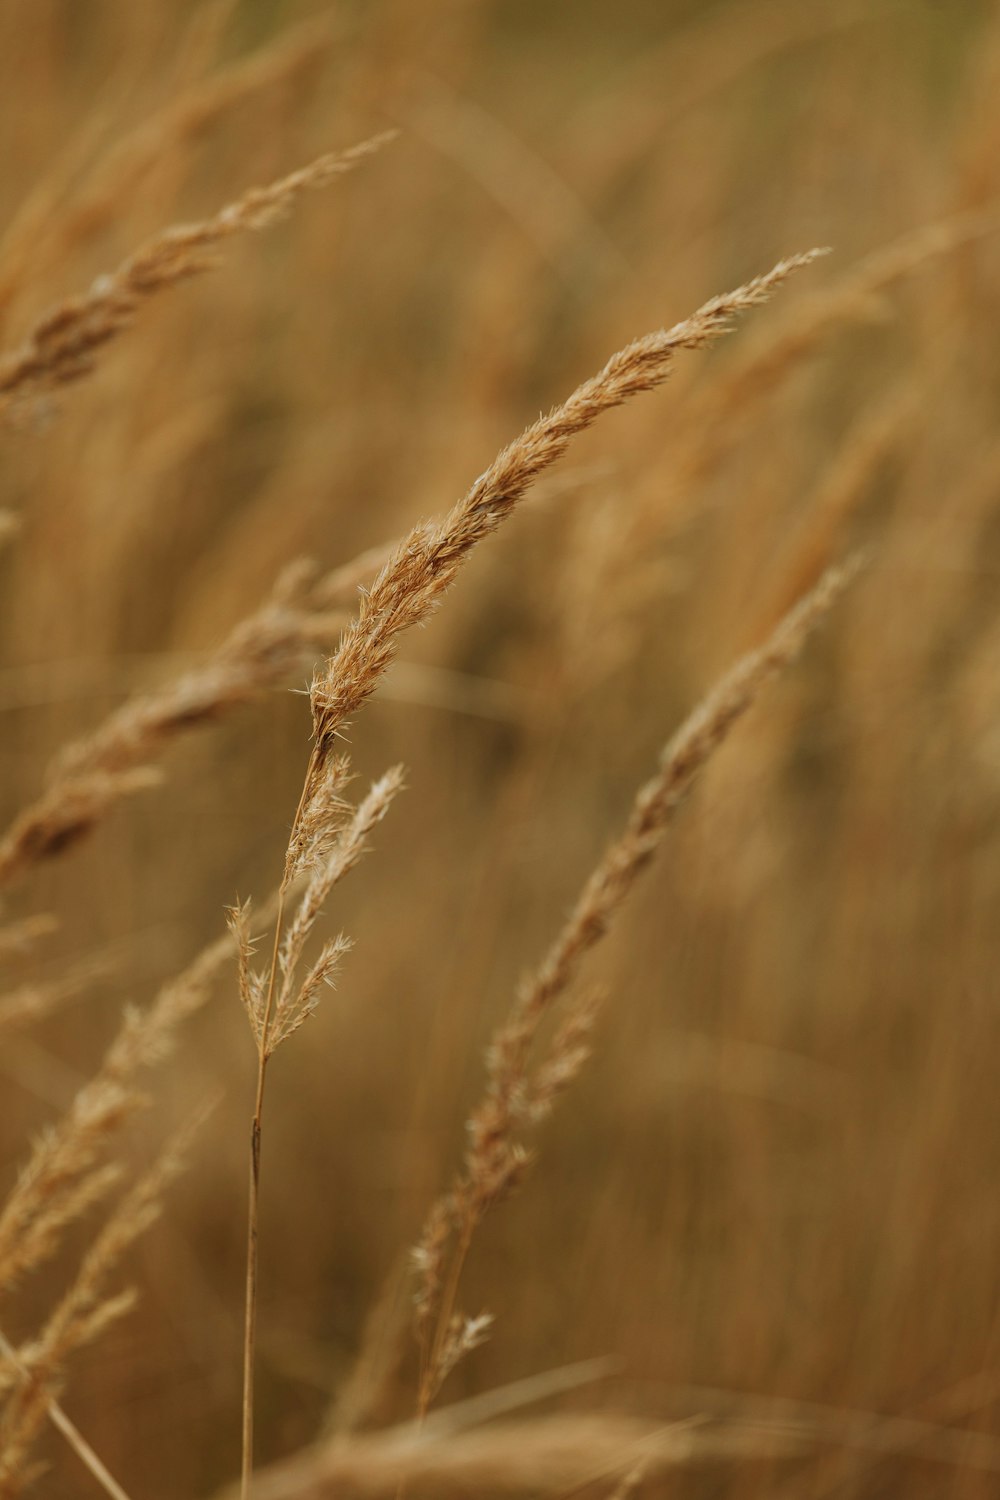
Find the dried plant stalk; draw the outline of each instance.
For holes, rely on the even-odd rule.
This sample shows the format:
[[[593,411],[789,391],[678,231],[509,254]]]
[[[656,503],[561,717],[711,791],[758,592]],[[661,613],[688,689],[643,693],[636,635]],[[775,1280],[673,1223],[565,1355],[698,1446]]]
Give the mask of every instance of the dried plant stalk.
[[[17,535],[21,527],[20,517],[14,512],[9,510],[0,510],[0,550]]]
[[[711,383],[688,399],[684,414],[683,440],[675,470],[675,484],[682,493],[715,467],[761,400],[801,361],[813,353],[831,330],[849,322],[866,322],[884,314],[884,295],[905,279],[1000,226],[1000,218],[995,210],[971,212],[917,227],[865,256],[836,282],[802,299],[792,315],[760,335]]]
[[[487,1055],[487,1090],[467,1123],[468,1143],[463,1166],[448,1192],[432,1208],[413,1256],[418,1274],[417,1326],[423,1352],[417,1411],[423,1417],[462,1350],[455,1343],[467,1337],[471,1321],[454,1311],[460,1278],[476,1230],[489,1210],[509,1194],[521,1179],[529,1159],[520,1135],[548,1114],[559,1092],[576,1076],[586,1057],[596,1003],[592,995],[570,1006],[543,1059],[533,1067],[532,1054],[542,1023],[569,989],[584,957],[603,938],[640,873],[648,866],[666,830],[697,777],[770,678],[787,666],[854,574],[857,564],[830,569],[782,620],[763,646],[742,658],[699,705],[665,747],[657,773],[639,789],[623,833],[611,844],[587,881],[567,921],[543,961],[520,985],[510,1014],[495,1034]]]
[[[47,936],[57,929],[58,922],[54,915],[49,913],[36,913],[10,923],[0,929],[0,961],[6,961],[11,955],[24,953],[30,950],[40,938]]]
[[[47,1402],[47,1415],[51,1423],[61,1434],[111,1500],[129,1500],[127,1493],[114,1477],[76,1425],[67,1415],[55,1397],[50,1395]],[[25,1382],[31,1381],[31,1372],[21,1361],[16,1350],[0,1330],[0,1355],[7,1365]]]
[[[788,526],[773,555],[770,571],[774,580],[752,622],[752,640],[771,628],[843,549],[850,522],[870,494],[873,478],[897,446],[917,413],[914,390],[905,387],[889,394],[861,416],[816,486],[801,517]]]
[[[107,954],[95,956],[79,963],[57,978],[25,984],[0,996],[0,1034],[6,1029],[36,1023],[66,1003],[77,998],[95,981],[108,975],[114,967],[111,957]]]
[[[0,415],[16,399],[77,380],[93,369],[98,352],[129,326],[144,303],[159,292],[216,265],[216,249],[235,234],[267,228],[285,216],[303,192],[325,186],[384,145],[393,133],[383,133],[346,151],[328,154],[267,186],[252,189],[208,220],[163,231],[111,273],[97,278],[88,293],[62,302],[41,318],[22,345],[0,360]]]
[[[0,1500],[11,1500],[21,1492],[26,1478],[26,1459],[45,1419],[69,1357],[94,1340],[134,1305],[133,1292],[110,1294],[107,1283],[129,1248],[159,1216],[163,1193],[182,1167],[187,1144],[200,1123],[200,1117],[169,1145],[151,1169],[130,1189],[106,1221],[80,1263],[75,1278],[35,1341],[19,1349],[7,1372],[15,1383],[0,1420]]]
[[[664,1480],[667,1473],[704,1462],[743,1461],[802,1453],[806,1440],[788,1426],[762,1422],[663,1423],[610,1411],[591,1411],[494,1422],[468,1431],[432,1417],[419,1432],[408,1426],[319,1445],[261,1474],[254,1487],[254,1500],[397,1500],[400,1495],[466,1500],[470,1496],[568,1497],[592,1492],[596,1480],[620,1473],[623,1465],[645,1463],[648,1476]]]
[[[306,943],[332,889],[356,864],[366,850],[369,835],[383,817],[402,786],[402,769],[394,767],[373,785],[347,822],[341,794],[349,772],[345,758],[329,754],[323,767],[315,769],[314,793],[307,810],[301,800],[293,825],[278,898],[270,965],[266,972],[254,968],[249,903],[229,911],[229,922],[238,946],[240,991],[257,1049],[257,1070],[250,1152],[244,1341],[241,1488],[246,1497],[253,1467],[254,1389],[257,1295],[258,1231],[263,1111],[267,1066],[273,1053],[314,1011],[323,985],[332,985],[341,956],[350,944],[341,936],[327,943],[301,983],[295,981]],[[294,884],[304,877],[306,883],[296,911],[286,928],[284,921],[286,896]]]
[[[650,1467],[651,1459],[643,1457],[633,1464],[631,1468],[624,1473],[621,1479],[609,1496],[609,1500],[629,1500],[640,1488]]]
[[[37,262],[40,243],[50,259],[93,237],[120,214],[122,202],[130,198],[151,169],[209,129],[213,122],[253,95],[295,78],[315,63],[332,42],[334,32],[326,16],[289,27],[275,43],[215,70],[209,77],[191,85],[156,114],[113,141],[75,201],[65,202],[70,188],[77,189],[81,158],[79,143],[74,141],[54,172],[49,172],[25,200],[0,239],[0,315],[4,314]]]

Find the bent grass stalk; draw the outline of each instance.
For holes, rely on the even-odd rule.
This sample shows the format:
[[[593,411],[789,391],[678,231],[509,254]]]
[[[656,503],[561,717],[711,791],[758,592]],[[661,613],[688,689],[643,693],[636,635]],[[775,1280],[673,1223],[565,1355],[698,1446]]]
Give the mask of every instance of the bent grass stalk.
[[[55,1398],[51,1397],[47,1400],[46,1413],[50,1422],[63,1437],[98,1483],[113,1500],[130,1500],[129,1496],[107,1467],[76,1425],[69,1417]],[[25,1381],[30,1380],[30,1373],[20,1360],[16,1350],[0,1330],[0,1353]]]
[[[0,1419],[0,1500],[13,1500],[27,1483],[26,1459],[46,1418],[52,1420],[82,1456],[81,1449],[52,1412],[52,1396],[69,1358],[92,1342],[134,1306],[134,1291],[114,1291],[107,1285],[127,1251],[160,1215],[165,1190],[182,1169],[189,1144],[209,1112],[203,1109],[165,1146],[160,1155],[119,1201],[83,1256],[72,1282],[35,1339],[17,1351],[9,1364],[17,1380]]]
[[[392,139],[395,132],[387,132],[342,152],[328,154],[266,186],[253,188],[209,219],[193,224],[175,225],[161,232],[113,271],[98,277],[85,294],[70,298],[50,309],[35,325],[21,345],[0,358],[0,416],[18,399],[81,379],[93,370],[98,352],[130,326],[142,306],[157,293],[214,267],[216,247],[241,232],[262,230],[281,220],[304,192],[328,185]]]
[[[242,619],[204,663],[156,689],[133,694],[93,730],[63,746],[48,773],[44,792],[21,811],[0,839],[0,887],[21,878],[36,865],[75,847],[125,796],[161,783],[160,761],[173,739],[220,719],[308,668],[346,623],[345,602],[347,587],[353,595],[358,579],[349,567],[316,579],[310,566],[302,561],[282,571],[266,601]]]
[[[487,1054],[487,1086],[467,1123],[469,1143],[464,1162],[449,1191],[433,1205],[413,1258],[420,1280],[417,1298],[417,1330],[422,1352],[417,1408],[421,1421],[456,1363],[484,1339],[490,1322],[488,1314],[471,1318],[455,1313],[459,1284],[476,1230],[491,1209],[508,1196],[520,1182],[531,1160],[519,1137],[542,1121],[587,1060],[598,999],[591,993],[570,1001],[545,1055],[532,1067],[531,1056],[542,1024],[569,989],[585,956],[607,933],[640,873],[649,865],[670,823],[708,762],[772,677],[785,670],[858,570],[860,558],[830,569],[784,616],[762,646],[742,657],[695,709],[664,748],[657,772],[638,790],[624,831],[612,842],[585,883],[572,912],[543,960],[521,983],[508,1016],[495,1033]]]

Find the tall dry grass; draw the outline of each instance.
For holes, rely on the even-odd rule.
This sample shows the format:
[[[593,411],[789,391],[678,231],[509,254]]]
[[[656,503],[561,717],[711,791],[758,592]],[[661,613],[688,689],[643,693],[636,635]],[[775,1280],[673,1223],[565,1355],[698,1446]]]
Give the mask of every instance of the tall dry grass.
[[[999,28],[989,5],[733,3],[605,8],[373,4],[329,14],[312,3],[152,3],[139,7],[0,6],[0,110],[10,142],[0,192],[0,569],[2,573],[0,1023],[5,1181],[0,1187],[0,1494],[209,1495],[232,1484],[252,1390],[255,1495],[515,1494],[988,1497],[996,1486],[996,937],[997,721],[995,343]],[[798,642],[802,598],[860,544],[870,561],[797,663],[750,708],[748,687]],[[811,243],[836,248],[715,345],[721,323],[780,279],[705,303]],[[244,1313],[247,1118],[264,1126],[249,1360]],[[298,194],[337,145],[397,134],[329,192]],[[402,761],[407,779],[362,866],[344,882],[395,783],[380,777]],[[646,787],[663,736],[721,679]],[[170,1186],[175,1139],[221,1091]],[[676,797],[710,752],[700,790],[675,820]],[[701,315],[628,347],[625,340],[701,305]]]

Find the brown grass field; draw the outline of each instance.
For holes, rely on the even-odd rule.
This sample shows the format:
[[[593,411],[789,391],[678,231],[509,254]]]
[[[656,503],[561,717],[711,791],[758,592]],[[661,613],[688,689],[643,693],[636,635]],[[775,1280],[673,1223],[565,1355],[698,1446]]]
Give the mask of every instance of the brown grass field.
[[[376,0],[0,0],[0,1498],[155,1500],[652,1500],[992,1500],[1000,1490],[1000,14],[994,0]]]

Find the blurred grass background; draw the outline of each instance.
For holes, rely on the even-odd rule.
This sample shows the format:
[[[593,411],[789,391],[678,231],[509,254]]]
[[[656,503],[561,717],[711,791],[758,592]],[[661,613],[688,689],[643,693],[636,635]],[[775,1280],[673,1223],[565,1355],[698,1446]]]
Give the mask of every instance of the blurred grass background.
[[[90,378],[4,432],[0,503],[23,521],[1,555],[0,800],[6,820],[39,788],[48,758],[126,695],[202,657],[301,554],[333,566],[450,504],[504,443],[624,343],[812,243],[835,249],[709,356],[688,357],[673,383],[588,434],[525,511],[476,560],[351,735],[359,774],[403,760],[409,785],[332,915],[356,941],[338,991],[274,1069],[262,1221],[260,1450],[277,1458],[313,1437],[352,1368],[368,1313],[459,1153],[485,1041],[680,716],[833,552],[862,539],[874,561],[830,627],[722,754],[596,967],[612,992],[595,1061],[545,1133],[537,1169],[481,1237],[465,1298],[498,1314],[495,1335],[455,1376],[454,1397],[594,1355],[615,1355],[617,1373],[573,1401],[657,1414],[754,1413],[771,1396],[995,1432],[1000,1394],[998,1325],[1000,696],[997,235],[981,228],[888,285],[832,300],[876,251],[925,224],[995,209],[1000,180],[1000,18],[993,3],[579,2],[120,4],[0,6],[0,336],[11,347],[40,313],[174,220],[196,217],[314,156],[395,124],[399,140],[267,234],[227,246],[224,267],[152,305]],[[140,797],[9,899],[6,914],[51,909],[62,921],[40,971],[110,946],[116,976],[59,1018],[3,1046],[0,1130],[7,1182],[35,1133],[95,1065],[125,1000],[144,1000],[221,928],[224,905],[273,885],[308,750],[306,704],[285,692],[175,746],[165,787]],[[74,1375],[66,1406],[136,1496],[206,1493],[232,1473],[238,1424],[245,1159],[252,1051],[235,994],[224,987],[159,1077],[137,1155],[221,1086],[224,1094],[164,1220],[135,1257],[141,1307]],[[991,1496],[997,1483],[979,1448],[875,1453],[833,1441],[808,1458],[681,1471],[669,1491],[680,1496]],[[413,1409],[413,1356],[407,1347],[370,1400],[365,1421],[402,1419]],[[56,1296],[73,1249],[7,1316],[22,1335]],[[53,1445],[44,1494],[82,1494],[72,1460]],[[767,348],[813,317],[818,332],[766,366]]]

